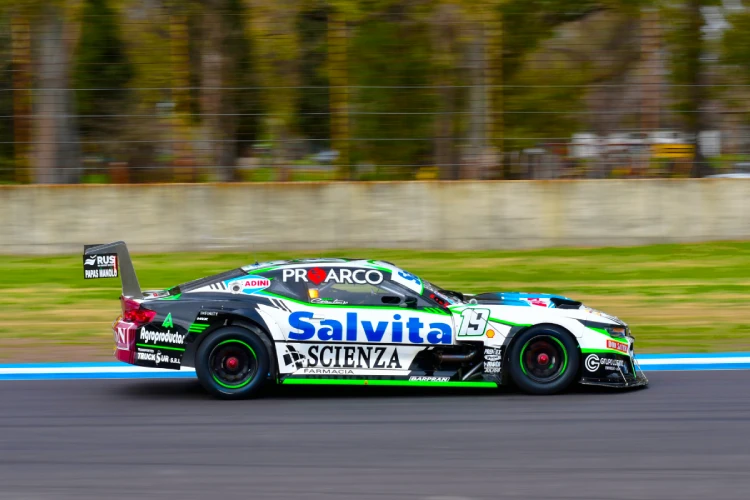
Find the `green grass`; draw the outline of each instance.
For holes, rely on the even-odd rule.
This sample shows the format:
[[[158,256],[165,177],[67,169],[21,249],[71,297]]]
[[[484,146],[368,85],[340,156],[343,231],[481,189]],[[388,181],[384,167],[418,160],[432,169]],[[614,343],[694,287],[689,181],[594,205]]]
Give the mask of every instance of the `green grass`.
[[[375,250],[359,250],[324,252],[258,253],[259,260],[311,256],[342,256],[376,258],[390,261],[444,287],[470,292],[491,291],[530,291],[558,293],[582,300],[588,305],[618,316],[630,323],[640,352],[698,352],[750,350],[750,243],[712,243],[685,245],[664,245],[630,248],[552,249],[527,251],[442,252]],[[83,280],[81,256],[49,257],[18,257],[0,256],[0,359],[23,361],[110,359],[112,346],[111,323],[119,312],[119,280]],[[162,288],[252,262],[255,257],[250,254],[185,253],[165,255],[134,255],[133,260],[143,288]]]

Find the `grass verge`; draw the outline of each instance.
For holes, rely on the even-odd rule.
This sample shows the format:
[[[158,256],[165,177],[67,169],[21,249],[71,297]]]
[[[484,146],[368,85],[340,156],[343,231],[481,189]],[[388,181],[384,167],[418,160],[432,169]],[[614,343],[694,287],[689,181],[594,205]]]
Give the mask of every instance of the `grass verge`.
[[[390,261],[441,286],[468,292],[493,291],[531,291],[563,294],[620,317],[631,324],[640,352],[701,352],[750,350],[750,243],[726,243],[719,243],[618,248],[574,249],[552,249],[525,251],[441,252],[378,250],[360,250],[327,252],[263,253],[258,255],[259,260],[311,256],[345,256],[375,258]],[[111,323],[119,312],[119,280],[83,280],[81,256],[47,257],[24,257],[0,256],[0,362],[41,361],[83,361],[112,359]],[[134,255],[134,265],[144,288],[162,288],[249,263],[255,259],[251,254],[203,253]]]

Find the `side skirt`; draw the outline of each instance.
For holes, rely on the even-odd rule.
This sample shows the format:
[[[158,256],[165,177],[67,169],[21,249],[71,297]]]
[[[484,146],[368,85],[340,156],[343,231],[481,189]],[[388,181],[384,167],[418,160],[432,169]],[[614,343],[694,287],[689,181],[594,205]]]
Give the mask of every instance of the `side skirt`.
[[[285,377],[280,382],[285,385],[335,385],[358,386],[381,386],[424,387],[450,387],[473,388],[497,388],[498,384],[494,382],[479,381],[475,382],[451,381],[424,381],[381,379],[335,379],[315,378],[293,377]]]

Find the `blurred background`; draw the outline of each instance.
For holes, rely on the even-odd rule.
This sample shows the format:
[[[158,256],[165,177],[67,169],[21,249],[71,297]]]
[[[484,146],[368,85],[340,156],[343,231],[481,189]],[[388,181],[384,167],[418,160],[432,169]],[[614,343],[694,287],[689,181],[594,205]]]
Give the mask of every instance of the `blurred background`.
[[[750,9],[740,0],[241,0],[1,0],[0,17],[0,183],[110,183],[250,181],[465,179],[528,179],[750,176]]]

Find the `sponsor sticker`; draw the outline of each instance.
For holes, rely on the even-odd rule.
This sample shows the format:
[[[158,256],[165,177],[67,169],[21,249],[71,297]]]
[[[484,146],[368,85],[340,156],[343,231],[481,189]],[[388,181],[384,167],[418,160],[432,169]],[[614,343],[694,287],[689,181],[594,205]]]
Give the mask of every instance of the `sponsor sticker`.
[[[310,373],[309,369],[351,369],[360,372],[387,371],[391,373],[395,370],[407,370],[417,350],[407,347],[376,345],[329,344],[287,344],[281,359],[283,363],[283,371],[287,372],[308,369],[305,373]]]
[[[227,288],[232,294],[254,294],[271,286],[271,281],[267,278],[259,276],[251,276],[229,281],[226,282]]]
[[[600,359],[598,355],[594,354],[590,354],[585,360],[585,366],[587,370],[591,372],[595,372],[599,370],[600,364]]]
[[[306,358],[304,354],[297,351],[295,347],[287,344],[286,349],[286,353],[283,355],[283,359],[285,367],[292,367],[298,369],[303,368],[306,363]]]
[[[307,351],[305,367],[322,367],[380,369],[398,369],[402,368],[397,348],[381,346],[311,345]]]
[[[364,269],[331,268],[328,272],[319,267],[314,267],[309,269],[304,268],[292,269],[284,269],[282,272],[282,281],[287,282],[289,281],[311,283],[317,285],[332,283],[343,284],[364,284],[377,285],[383,282],[384,276],[380,270]]]
[[[117,326],[113,328],[115,344],[117,349],[122,350],[129,351],[131,348],[132,341],[135,336],[135,330],[130,323],[117,322]]]
[[[529,298],[525,300],[532,306],[545,307],[545,308],[549,306],[549,299],[535,298]]]
[[[484,369],[485,373],[500,373],[502,365],[503,364],[499,361],[493,361],[489,362],[485,362],[484,365]]]
[[[324,368],[303,368],[302,371],[303,374],[328,375],[354,375],[354,371],[351,369]]]
[[[348,302],[344,300],[339,299],[327,298],[321,298],[315,297],[317,298],[313,298],[309,301],[312,303],[319,304],[343,305],[349,304],[348,303]]]
[[[118,276],[117,253],[110,254],[83,255],[84,278],[87,279],[112,278],[117,278]]]
[[[172,369],[179,369],[181,364],[181,356],[170,353],[166,353],[158,349],[146,349],[138,347],[136,354],[136,360],[139,365],[149,366]]]
[[[412,381],[436,382],[448,382],[450,379],[450,377],[445,377],[425,376],[410,376],[409,380]]]
[[[484,352],[484,372],[488,374],[496,374],[501,372],[502,366],[502,348],[500,347],[495,348],[491,347],[485,347]]]
[[[591,354],[586,357],[584,364],[587,371],[592,372],[597,372],[601,368],[612,371],[619,370],[625,367],[625,361],[619,359],[615,359],[607,357],[601,357],[596,354]]]
[[[607,348],[617,350],[619,351],[627,354],[629,350],[629,348],[628,344],[619,342],[612,340],[607,340]]]
[[[163,331],[149,330],[145,326],[141,328],[139,339],[144,343],[182,345],[184,344],[185,335],[173,332],[171,330]]]
[[[400,270],[393,273],[391,277],[392,281],[400,284],[416,292],[421,294],[423,289],[423,284],[421,280],[416,276],[405,271]]]
[[[296,341],[308,341],[312,340],[378,343],[378,342],[424,344],[451,344],[452,338],[452,328],[450,324],[443,322],[437,322],[423,323],[419,317],[394,314],[391,320],[375,321],[360,319],[358,312],[347,312],[343,321],[330,318],[317,322],[312,322],[313,313],[306,311],[297,311],[289,315],[288,322],[290,327],[289,340]]]

